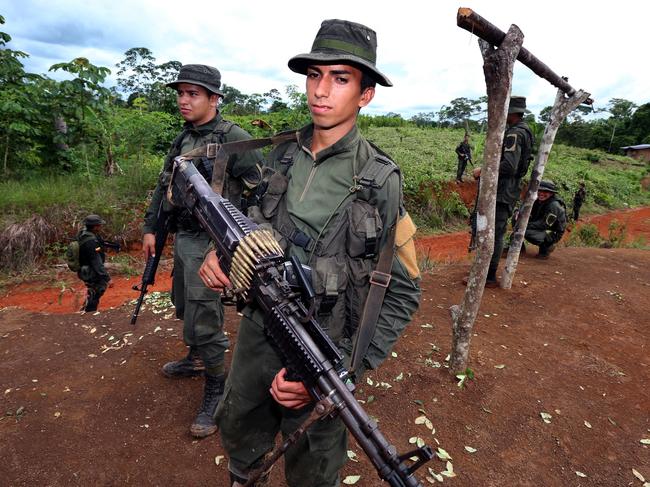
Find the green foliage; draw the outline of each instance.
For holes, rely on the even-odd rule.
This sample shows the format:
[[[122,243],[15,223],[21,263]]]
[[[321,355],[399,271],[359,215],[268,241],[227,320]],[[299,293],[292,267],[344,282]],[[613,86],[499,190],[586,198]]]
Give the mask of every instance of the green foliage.
[[[567,240],[566,245],[574,247],[600,247],[603,242],[603,239],[600,235],[597,226],[593,224],[586,224],[579,227],[572,232]]]
[[[619,248],[625,246],[626,241],[627,237],[627,228],[625,224],[615,219],[610,222],[608,229],[608,240],[607,238],[608,247],[615,248]]]

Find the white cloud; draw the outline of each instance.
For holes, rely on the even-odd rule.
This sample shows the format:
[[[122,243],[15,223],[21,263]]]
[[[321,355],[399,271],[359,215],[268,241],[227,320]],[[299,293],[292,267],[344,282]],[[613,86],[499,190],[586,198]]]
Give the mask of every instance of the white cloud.
[[[29,69],[44,73],[51,64],[70,61],[73,57],[86,56],[95,64],[113,68],[129,47],[148,47],[159,61],[178,60],[184,63],[196,62],[215,65],[222,71],[223,81],[247,93],[264,92],[274,87],[282,91],[287,84],[303,85],[303,78],[289,71],[286,64],[290,56],[308,51],[321,20],[328,18],[343,18],[367,24],[378,32],[378,65],[396,85],[389,89],[379,88],[370,113],[394,111],[409,115],[421,111],[434,111],[458,96],[477,98],[485,93],[481,57],[475,37],[456,26],[457,3],[449,0],[426,2],[413,0],[333,1],[318,4],[295,0],[272,3],[261,0],[217,3],[207,0],[180,2],[145,0],[103,2],[86,0],[62,0],[57,2],[0,0],[0,10],[7,20],[2,29],[14,37],[11,47],[37,53],[27,64]],[[469,7],[505,31],[511,23],[517,24],[525,34],[524,46],[559,74],[569,76],[572,86],[590,91],[598,106],[605,106],[611,97],[626,98],[639,104],[648,102],[648,66],[641,61],[647,41],[645,24],[650,13],[650,3],[639,0],[623,0],[613,3],[549,0],[545,2],[500,2],[476,0]],[[553,103],[556,88],[537,78],[525,66],[517,65],[513,93],[526,95],[533,112]]]

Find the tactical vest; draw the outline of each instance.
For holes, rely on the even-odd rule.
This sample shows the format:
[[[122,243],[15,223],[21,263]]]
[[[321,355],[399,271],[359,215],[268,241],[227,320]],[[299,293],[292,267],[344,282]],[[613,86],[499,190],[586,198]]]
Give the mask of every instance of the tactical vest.
[[[334,208],[320,238],[316,241],[296,227],[287,209],[286,194],[294,155],[299,148],[296,142],[288,144],[277,171],[266,168],[264,192],[259,199],[258,206],[249,207],[249,217],[261,226],[271,230],[287,256],[292,246],[302,248],[309,257],[307,264],[312,267],[312,284],[317,297],[318,320],[336,344],[343,338],[351,339],[358,327],[370,286],[369,277],[376,265],[382,235],[386,230],[377,208],[377,190],[381,189],[393,171],[399,173],[399,168],[391,159],[368,141],[370,155],[355,180],[351,181],[350,194],[341,206]],[[339,215],[331,219],[337,211]]]
[[[532,133],[530,129],[527,125],[522,125],[515,128],[522,129],[527,135],[528,143],[522,145],[522,151],[517,172],[516,175],[517,179],[521,179],[527,174],[530,164],[533,159],[532,154],[532,150],[534,142],[534,138]]]
[[[169,155],[165,161],[163,173],[161,173],[160,182],[163,188],[167,187],[171,179],[172,167],[174,158],[181,155],[182,142],[187,134],[188,130],[184,129],[174,140]],[[165,202],[166,210],[168,211],[173,209],[175,226],[188,231],[200,231],[203,229],[189,211],[184,208],[173,207],[169,202]],[[230,177],[230,167],[228,167],[223,190],[223,197],[228,199],[240,210],[243,191],[243,185],[238,179]],[[227,120],[221,119],[205,143],[216,143],[221,144],[225,143],[227,135],[236,124]],[[195,159],[193,161],[198,170],[209,183],[212,178],[213,160],[204,157]]]

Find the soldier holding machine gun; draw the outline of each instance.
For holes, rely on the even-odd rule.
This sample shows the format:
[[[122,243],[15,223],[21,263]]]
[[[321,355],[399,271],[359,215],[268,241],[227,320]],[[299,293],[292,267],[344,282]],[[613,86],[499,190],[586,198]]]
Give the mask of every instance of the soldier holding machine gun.
[[[205,386],[202,404],[190,428],[191,435],[204,438],[217,430],[214,418],[217,405],[222,396],[225,377],[224,353],[230,344],[223,331],[223,307],[218,293],[206,287],[197,275],[209,242],[209,237],[190,213],[186,210],[172,208],[163,196],[169,182],[174,158],[208,143],[221,143],[250,139],[250,135],[238,126],[222,118],[218,110],[219,101],[222,97],[220,72],[214,67],[190,64],[181,67],[177,80],[166,85],[177,91],[177,101],[180,113],[186,122],[181,133],[175,139],[167,156],[149,208],[145,214],[143,249],[147,263],[144,275],[139,306],[147,285],[153,283],[153,275],[168,232],[175,231],[172,296],[177,318],[183,319],[183,338],[189,349],[187,357],[163,365],[162,372],[168,377],[187,377],[205,374]],[[234,154],[228,159],[222,193],[238,208],[246,192],[260,183],[260,151],[249,151],[239,154]],[[209,182],[213,176],[212,160],[205,158],[197,158],[192,161]],[[137,318],[137,307],[131,322]]]
[[[232,486],[245,485],[273,447],[277,433],[292,434],[321,404],[322,395],[347,398],[337,415],[314,422],[285,453],[285,473],[289,487],[338,486],[340,470],[346,460],[347,426],[391,486],[421,485],[392,450],[369,440],[352,416],[358,405],[347,390],[341,390],[339,378],[327,365],[340,356],[342,365],[359,381],[365,370],[377,368],[387,356],[419,304],[419,275],[412,238],[416,229],[402,205],[401,178],[398,167],[388,157],[362,137],[356,125],[357,113],[374,99],[375,85],[393,85],[376,67],[376,32],[361,24],[339,20],[323,21],[310,53],[293,57],[289,62],[290,70],[306,75],[306,92],[313,123],[298,131],[297,141],[280,144],[267,158],[274,174],[267,179],[259,206],[249,208],[249,216],[262,228],[271,229],[286,256],[310,267],[314,299],[309,298],[311,313],[294,319],[308,324],[316,318],[335,347],[328,360],[313,359],[323,370],[318,374],[287,374],[287,356],[281,344],[285,335],[274,336],[276,306],[266,306],[277,294],[277,279],[257,284],[258,298],[245,307],[224,397],[217,412],[222,441],[228,455]],[[238,288],[258,279],[245,268],[222,269],[215,251],[208,254],[199,274],[207,286],[216,291]],[[310,361],[300,360],[293,365],[301,370]],[[245,255],[252,251],[244,245]]]

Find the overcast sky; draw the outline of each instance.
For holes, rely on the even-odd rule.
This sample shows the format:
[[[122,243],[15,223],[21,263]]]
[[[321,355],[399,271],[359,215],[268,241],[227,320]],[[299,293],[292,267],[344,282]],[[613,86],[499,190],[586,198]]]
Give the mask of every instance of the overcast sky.
[[[113,71],[108,84],[114,85],[115,64],[123,59],[125,50],[134,47],[149,47],[159,64],[170,60],[214,65],[220,69],[223,81],[245,93],[263,93],[275,87],[283,93],[286,85],[304,86],[304,78],[287,69],[288,58],[308,51],[322,19],[339,18],[363,23],[376,30],[378,37],[378,67],[393,81],[393,88],[379,87],[368,113],[397,112],[407,116],[420,112],[436,111],[456,97],[477,98],[485,94],[482,60],[475,36],[455,26],[458,7],[469,7],[504,31],[514,22],[524,33],[524,46],[558,74],[568,77],[573,87],[591,92],[597,108],[603,108],[611,98],[624,98],[639,104],[650,102],[650,66],[647,59],[650,2],[646,0],[623,0],[603,2],[580,0],[513,1],[477,0],[459,3],[451,0],[427,0],[264,1],[256,0],[218,1],[190,0],[185,2],[154,0],[0,0],[0,13],[7,21],[0,29],[12,36],[11,48],[27,52],[31,57],[24,62],[29,72],[45,73],[52,64],[84,56],[96,65],[108,67]],[[556,89],[518,62],[515,68],[513,94],[528,96],[529,107],[536,112],[553,103]]]

